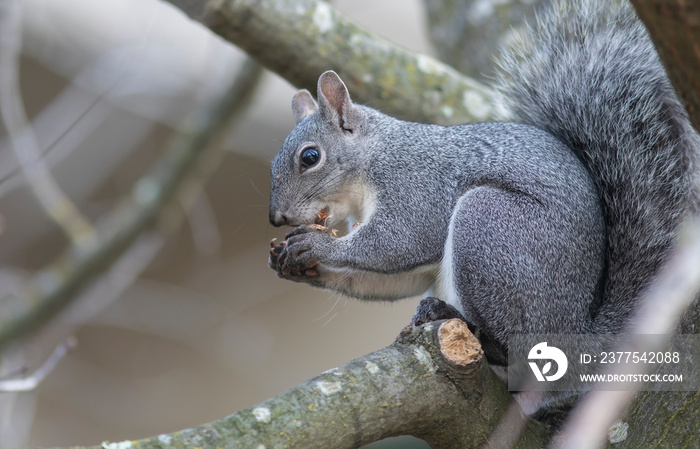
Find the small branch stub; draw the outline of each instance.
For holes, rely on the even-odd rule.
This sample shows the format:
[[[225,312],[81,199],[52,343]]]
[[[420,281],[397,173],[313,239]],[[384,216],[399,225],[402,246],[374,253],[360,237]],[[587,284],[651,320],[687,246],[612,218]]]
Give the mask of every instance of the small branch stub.
[[[450,319],[442,323],[438,330],[438,337],[440,349],[443,356],[450,364],[461,366],[465,366],[479,361],[483,355],[483,350],[477,338],[473,335],[464,321],[457,319]]]

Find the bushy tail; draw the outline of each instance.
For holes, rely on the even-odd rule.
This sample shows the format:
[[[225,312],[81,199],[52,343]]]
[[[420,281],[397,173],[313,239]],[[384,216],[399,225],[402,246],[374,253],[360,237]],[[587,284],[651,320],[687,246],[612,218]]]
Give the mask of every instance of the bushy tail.
[[[501,61],[500,94],[513,119],[545,129],[563,141],[579,155],[589,169],[601,196],[607,229],[607,260],[601,300],[594,312],[592,332],[620,332],[626,324],[641,290],[649,283],[659,266],[667,258],[682,221],[698,210],[697,155],[700,141],[670,83],[645,29],[629,6],[606,0],[567,3],[557,2],[551,11],[540,17],[536,26],[526,31],[518,44]]]

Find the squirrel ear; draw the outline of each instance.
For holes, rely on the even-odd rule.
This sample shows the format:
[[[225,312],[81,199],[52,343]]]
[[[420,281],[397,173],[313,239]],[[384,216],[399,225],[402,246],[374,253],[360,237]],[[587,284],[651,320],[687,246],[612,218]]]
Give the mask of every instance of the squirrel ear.
[[[305,118],[317,112],[318,108],[317,104],[308,90],[304,89],[297,92],[292,99],[292,109],[295,120],[297,124]]]
[[[348,122],[350,111],[352,104],[347,88],[338,75],[333,71],[326,71],[319,77],[318,84],[318,96],[321,113],[330,121],[336,124],[343,130],[351,130],[355,127]]]

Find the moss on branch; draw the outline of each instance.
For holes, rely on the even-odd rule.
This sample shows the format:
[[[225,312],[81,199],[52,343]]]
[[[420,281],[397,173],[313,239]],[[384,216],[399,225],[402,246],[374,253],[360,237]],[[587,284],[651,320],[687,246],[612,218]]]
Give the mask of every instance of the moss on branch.
[[[411,53],[370,33],[352,22],[325,2],[316,0],[262,0],[254,2],[242,0],[216,0],[207,2],[199,19],[215,32],[246,51],[266,67],[282,76],[294,85],[315,92],[318,75],[327,70],[335,70],[347,84],[354,98],[396,116],[413,121],[452,124],[491,119],[495,113],[488,88],[442,63],[425,55]]]
[[[448,320],[403,330],[394,344],[328,371],[260,404],[217,421],[198,427],[142,440],[101,444],[102,449],[136,449],[192,448],[211,449],[226,447],[259,449],[289,447],[350,449],[392,436],[412,435],[425,440],[434,448],[479,448],[499,445],[490,436],[506,412],[524,425],[511,427],[525,430],[519,435],[512,435],[516,448],[539,448],[545,445],[550,435],[543,425],[529,419],[519,411],[512,413],[512,397],[488,365],[478,342],[470,333],[465,323],[459,320]]]

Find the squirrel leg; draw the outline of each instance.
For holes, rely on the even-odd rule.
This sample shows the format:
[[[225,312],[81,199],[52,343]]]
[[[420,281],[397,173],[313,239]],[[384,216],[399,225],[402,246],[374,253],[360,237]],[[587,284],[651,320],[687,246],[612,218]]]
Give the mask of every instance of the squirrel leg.
[[[438,282],[438,291],[474,325],[488,359],[493,363],[506,363],[508,334],[580,333],[588,318],[588,307],[594,295],[593,289],[571,281],[586,265],[588,254],[577,245],[576,238],[585,234],[585,220],[572,219],[570,223],[563,223],[557,210],[556,198],[547,197],[539,199],[525,193],[488,186],[476,186],[465,193],[458,201],[452,215]],[[548,254],[558,254],[556,258],[548,257]]]

